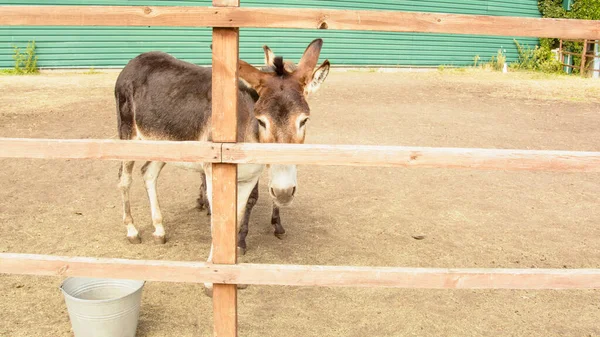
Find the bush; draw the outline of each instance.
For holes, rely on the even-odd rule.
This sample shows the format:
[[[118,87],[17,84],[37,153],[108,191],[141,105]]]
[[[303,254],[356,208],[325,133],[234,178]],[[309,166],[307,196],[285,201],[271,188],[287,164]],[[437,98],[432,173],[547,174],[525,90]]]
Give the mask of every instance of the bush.
[[[502,71],[505,63],[506,61],[506,56],[502,50],[503,49],[499,49],[497,53],[497,55],[491,57],[490,61],[491,62],[487,63],[487,66],[497,71]]]
[[[478,65],[479,59],[480,61],[480,57],[479,55],[475,55],[474,60],[474,62],[473,67],[477,67]]]
[[[518,43],[518,41],[514,40],[519,54],[519,59],[516,63],[512,65],[512,68],[536,71],[541,71],[547,73],[553,73],[560,72],[562,68],[561,63],[557,60],[551,50],[548,42],[541,41],[541,44],[533,49],[529,48],[530,47],[525,48]]]
[[[566,13],[565,17],[575,19],[596,20],[600,20],[600,0],[575,0],[570,11]]]
[[[38,58],[36,55],[36,48],[35,41],[31,41],[26,48],[25,53],[22,53],[20,48],[16,46],[13,46],[13,58],[15,61],[14,69],[12,69],[12,74],[35,74],[39,72],[39,70],[37,66]]]
[[[564,18],[590,20],[600,20],[600,0],[574,0],[571,9],[567,12],[562,6],[562,0],[538,0],[538,7],[541,13],[544,18]]]
[[[544,18],[565,18],[567,13],[562,6],[562,0],[538,0],[538,7],[540,12]]]

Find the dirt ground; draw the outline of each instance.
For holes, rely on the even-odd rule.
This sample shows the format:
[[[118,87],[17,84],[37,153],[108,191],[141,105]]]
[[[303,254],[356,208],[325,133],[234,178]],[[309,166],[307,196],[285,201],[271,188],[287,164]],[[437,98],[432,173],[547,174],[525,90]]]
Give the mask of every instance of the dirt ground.
[[[299,171],[299,192],[294,204],[281,212],[288,237],[281,241],[272,235],[266,185],[261,185],[261,197],[251,219],[247,253],[239,261],[261,263],[427,267],[600,268],[600,213],[598,209],[600,174],[300,166]],[[600,81],[529,74],[447,70],[422,73],[332,72],[320,92],[311,99],[312,115],[306,142],[313,143],[577,150],[600,151]],[[253,286],[239,292],[239,336],[600,336],[600,291],[498,291],[272,287]],[[0,252],[174,260],[206,260],[210,245],[209,217],[194,208],[199,181],[197,174],[167,165],[159,181],[159,193],[169,242],[163,246],[152,244],[149,206],[137,168],[132,191],[133,214],[144,241],[140,246],[127,243],[121,219],[120,196],[116,188],[118,162],[62,160],[0,160]],[[0,136],[48,138],[116,138],[116,120],[112,91],[117,72],[92,75],[55,73],[26,77],[0,76]],[[58,278],[0,275],[0,337],[72,336]],[[138,336],[212,336],[212,304],[199,285],[148,282],[144,290]]]

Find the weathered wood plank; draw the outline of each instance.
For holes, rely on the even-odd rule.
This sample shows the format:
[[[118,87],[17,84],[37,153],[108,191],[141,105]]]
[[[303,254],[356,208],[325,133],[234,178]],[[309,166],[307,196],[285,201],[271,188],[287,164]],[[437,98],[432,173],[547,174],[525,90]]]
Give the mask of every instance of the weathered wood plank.
[[[371,166],[445,168],[457,168],[495,170],[554,171],[569,172],[600,172],[600,152],[555,151],[533,150],[480,149],[472,148],[441,148],[386,146],[346,145],[281,144],[266,144],[239,143],[223,145],[222,161],[232,163],[258,163],[281,164]]]
[[[238,59],[239,49],[239,28],[213,28],[212,61],[213,70],[212,83],[212,136],[214,141],[225,142],[235,142],[237,138]],[[213,263],[230,264],[237,264],[237,166],[233,164],[212,164],[212,184],[213,188],[212,203],[212,227]],[[236,285],[213,284],[213,303],[214,337],[237,337],[237,289]],[[213,6],[239,6],[239,0],[213,0]]]
[[[212,179],[213,185],[211,225],[213,248],[213,262],[224,264],[237,264],[237,183],[237,166],[230,164],[212,164]],[[213,288],[213,306],[214,336],[225,337],[237,337],[237,289],[235,285],[214,283]]]
[[[112,160],[150,160],[170,162],[220,162],[221,145],[208,142],[145,141],[121,140],[77,139],[45,139],[23,138],[0,138],[0,158],[62,159],[89,159]]]
[[[212,50],[213,54],[212,65],[213,69],[212,84],[212,137],[214,142],[235,142],[237,137],[237,117],[238,65],[239,35],[239,30],[234,28],[213,28],[213,43]]]
[[[254,264],[220,265],[197,262],[135,260],[81,257],[68,257],[41,255],[0,253],[0,273],[10,274],[54,276],[89,276],[105,278],[114,278],[135,279],[151,281],[199,283],[209,282],[226,284],[310,286],[412,288],[441,289],[600,289],[600,269],[460,269],[426,268],[370,267],[283,265]]]
[[[584,172],[600,172],[600,152],[531,150],[459,148],[443,148],[353,145],[273,144],[188,142],[96,140],[70,139],[54,139],[0,138],[0,158],[67,159],[134,160],[146,160],[225,163],[232,164],[256,163],[320,165],[450,168],[541,171]]]
[[[581,56],[580,72],[580,76],[585,77],[586,74],[585,69],[586,59],[587,47],[588,41],[586,40],[584,40],[583,45]]]
[[[560,52],[563,54],[572,55],[576,55],[581,56],[582,54],[583,53],[579,53],[564,51]],[[589,57],[594,57],[597,55],[593,54],[587,54],[584,56]]]
[[[214,337],[237,337],[237,286],[229,284],[213,284],[213,305]]]
[[[443,33],[539,37],[600,40],[600,22],[591,20],[550,19],[494,16],[388,11],[350,10],[291,8],[190,7],[111,6],[0,6],[0,25],[41,25],[134,26],[242,27],[330,29],[406,32]]]

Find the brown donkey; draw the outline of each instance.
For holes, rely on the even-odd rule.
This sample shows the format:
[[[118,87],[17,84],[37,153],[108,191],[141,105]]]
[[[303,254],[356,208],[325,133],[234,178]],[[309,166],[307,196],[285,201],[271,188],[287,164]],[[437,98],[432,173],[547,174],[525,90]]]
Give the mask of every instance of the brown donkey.
[[[182,61],[162,52],[149,52],[140,55],[129,62],[118,77],[115,88],[119,138],[125,140],[211,141],[211,68],[198,66]],[[243,61],[239,61],[239,76],[243,81],[239,81],[238,100],[238,142],[285,143],[303,143],[310,111],[306,100],[309,94],[316,91],[327,76],[330,65],[326,59],[315,71],[323,41],[318,39],[310,43],[295,69],[291,70],[280,57],[273,58],[272,65],[261,71]],[[285,206],[291,203],[297,188],[295,165],[269,165],[269,190],[275,205]],[[155,241],[165,243],[165,232],[156,189],[157,179],[165,163],[149,161],[142,166],[143,178],[150,202]],[[248,200],[266,166],[257,164],[239,164],[238,169],[238,228],[251,207],[247,208]],[[129,196],[129,191],[132,180],[133,161],[124,161],[120,167],[119,184],[123,201],[123,220],[127,228],[127,237],[133,244],[141,241],[131,215]],[[206,176],[206,191],[208,196],[212,195],[211,163],[175,163],[175,165],[203,172]],[[208,261],[212,260],[212,248]]]
[[[246,205],[246,210],[239,226],[238,241],[238,250],[241,254],[245,254],[246,250],[246,239],[248,232],[249,219],[253,208],[257,202],[259,196],[258,181],[249,197],[248,201]],[[285,233],[285,230],[281,224],[280,211],[278,204],[273,200],[272,207],[271,225],[274,227],[274,235],[282,240]],[[197,208],[200,210],[206,209],[209,216],[211,213],[206,192],[206,176],[204,172],[201,173],[201,185],[199,191],[199,196],[197,199]],[[265,55],[265,66],[261,67],[261,71],[272,72],[276,72],[275,61],[276,56],[266,44],[263,48]],[[290,61],[284,60],[284,67],[289,74],[297,70],[297,65]],[[328,72],[322,72],[323,79],[316,82],[319,83],[327,76]]]

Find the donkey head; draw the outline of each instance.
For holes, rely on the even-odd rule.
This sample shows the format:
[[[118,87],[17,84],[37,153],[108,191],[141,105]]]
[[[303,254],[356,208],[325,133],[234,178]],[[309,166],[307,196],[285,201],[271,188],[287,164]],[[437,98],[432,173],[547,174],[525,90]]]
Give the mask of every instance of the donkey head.
[[[284,63],[282,57],[275,57],[269,48],[265,46],[266,71],[261,71],[240,59],[239,64],[239,76],[249,84],[259,94],[259,98],[254,107],[254,112],[257,140],[261,143],[304,143],[307,123],[310,115],[310,110],[307,100],[309,94],[317,91],[326,78],[331,64],[326,60],[315,70],[323,43],[322,39],[317,39],[309,44],[297,66],[289,62]],[[297,188],[297,173],[295,165],[269,165],[269,191],[276,204],[283,206],[289,205],[292,201]]]

